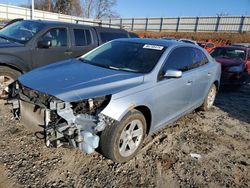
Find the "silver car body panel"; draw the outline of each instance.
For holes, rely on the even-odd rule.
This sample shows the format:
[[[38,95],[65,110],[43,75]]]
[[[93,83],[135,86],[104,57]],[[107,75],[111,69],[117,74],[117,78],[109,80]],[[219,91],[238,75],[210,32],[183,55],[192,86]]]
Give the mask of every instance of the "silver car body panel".
[[[151,116],[151,120],[149,134],[175,120],[184,114],[200,106],[203,102],[212,84],[215,83],[219,85],[221,69],[220,65],[203,49],[198,46],[190,44],[163,40],[125,39],[118,39],[121,41],[130,41],[141,42],[152,45],[162,45],[167,47],[165,51],[154,68],[150,73],[145,74],[122,71],[99,67],[82,62],[79,60],[70,60],[46,66],[35,70],[22,76],[18,79],[21,84],[32,90],[38,91],[47,95],[55,97],[60,100],[50,104],[50,110],[55,110],[58,115],[68,122],[60,127],[58,132],[54,135],[56,130],[50,129],[46,132],[51,138],[46,140],[51,141],[63,137],[62,131],[70,138],[74,131],[78,131],[77,137],[73,139],[69,139],[72,145],[76,145],[88,153],[91,153],[98,146],[99,138],[96,134],[112,123],[121,121],[124,116],[131,110],[142,106],[150,110]],[[182,72],[181,78],[167,78],[159,79],[159,74],[166,60],[173,50],[180,47],[188,47],[197,48],[203,51],[206,55],[209,62],[197,68]],[[92,107],[94,98],[111,96],[106,106],[98,114],[94,116],[86,114],[74,115],[72,109],[72,103],[81,102],[87,99],[90,107]],[[45,118],[49,122],[50,117],[46,117],[49,111],[45,110]],[[88,125],[91,125],[91,129],[87,129]],[[34,108],[33,105],[30,109]]]

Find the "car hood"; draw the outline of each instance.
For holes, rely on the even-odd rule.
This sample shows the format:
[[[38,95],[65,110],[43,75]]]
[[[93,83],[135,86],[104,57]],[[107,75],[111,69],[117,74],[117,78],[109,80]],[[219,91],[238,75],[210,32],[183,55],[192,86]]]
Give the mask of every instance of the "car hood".
[[[17,43],[4,39],[0,38],[0,48],[15,47],[20,47],[25,45]]]
[[[234,59],[219,57],[215,57],[215,60],[223,66],[227,67],[231,66],[235,66],[239,65],[243,63],[243,61],[238,59]]]
[[[66,102],[73,102],[85,99],[94,97],[107,95],[112,94],[137,86],[143,82],[143,74],[134,73],[122,71],[113,70],[92,65],[84,63],[76,59],[73,59],[53,64],[36,69],[18,78],[19,82],[23,85],[31,89],[35,90],[57,97],[57,98]]]

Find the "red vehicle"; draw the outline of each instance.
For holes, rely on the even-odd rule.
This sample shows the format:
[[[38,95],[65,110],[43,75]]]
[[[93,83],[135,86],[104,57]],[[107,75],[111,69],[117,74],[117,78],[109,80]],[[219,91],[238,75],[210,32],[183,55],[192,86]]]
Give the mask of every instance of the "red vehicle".
[[[222,47],[217,47],[212,50],[210,54],[213,58],[214,57],[217,62],[221,64],[222,68],[222,75],[221,80],[222,84],[237,85],[241,85],[245,82],[244,76],[244,72],[247,71],[250,76],[250,48],[241,46],[220,46]]]
[[[205,49],[207,52],[210,52],[216,47],[214,43],[210,42],[198,42],[198,45]]]

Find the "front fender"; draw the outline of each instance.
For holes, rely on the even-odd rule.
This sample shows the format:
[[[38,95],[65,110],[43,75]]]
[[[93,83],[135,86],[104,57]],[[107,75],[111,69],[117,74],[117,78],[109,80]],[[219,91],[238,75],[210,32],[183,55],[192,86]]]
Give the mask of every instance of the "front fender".
[[[147,93],[142,94],[140,91],[139,93],[135,93],[125,97],[117,98],[114,96],[112,96],[110,101],[108,105],[106,107],[101,113],[117,121],[121,121],[121,120],[127,113],[133,109],[134,109],[139,106],[145,106],[151,109],[152,104],[146,102],[148,97]]]
[[[28,72],[29,70],[29,68],[25,62],[21,59],[15,56],[11,55],[0,55],[0,65],[5,65],[11,67],[13,67],[19,70],[23,73]]]

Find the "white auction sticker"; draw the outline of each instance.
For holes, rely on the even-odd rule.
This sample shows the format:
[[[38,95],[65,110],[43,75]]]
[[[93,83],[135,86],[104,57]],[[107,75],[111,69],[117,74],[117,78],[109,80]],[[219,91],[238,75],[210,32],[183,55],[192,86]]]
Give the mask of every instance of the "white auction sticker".
[[[163,46],[153,45],[145,44],[143,47],[143,48],[148,49],[158,50],[162,50],[164,47]]]

